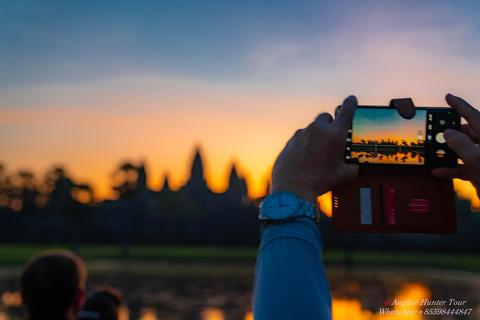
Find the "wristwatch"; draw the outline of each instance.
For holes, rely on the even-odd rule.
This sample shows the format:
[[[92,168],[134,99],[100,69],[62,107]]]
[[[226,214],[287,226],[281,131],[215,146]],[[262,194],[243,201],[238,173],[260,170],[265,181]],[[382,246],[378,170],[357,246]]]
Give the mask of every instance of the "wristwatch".
[[[317,213],[313,204],[296,196],[294,193],[285,191],[278,191],[266,197],[260,205],[260,209],[259,218],[263,223],[268,224],[268,223],[279,224],[286,223],[300,217],[305,216],[317,222]]]

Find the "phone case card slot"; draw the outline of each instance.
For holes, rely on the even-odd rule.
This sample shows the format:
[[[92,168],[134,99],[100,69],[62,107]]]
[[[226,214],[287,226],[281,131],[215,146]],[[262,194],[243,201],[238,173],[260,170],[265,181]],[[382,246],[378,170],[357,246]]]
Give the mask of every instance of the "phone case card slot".
[[[372,213],[372,204],[371,189],[369,188],[360,188],[360,208],[361,224],[364,225],[371,225],[373,224]]]
[[[395,187],[390,184],[386,184],[383,189],[384,193],[381,195],[384,197],[385,211],[384,209],[385,214],[384,218],[387,226],[396,226],[397,224],[397,215],[395,203]]]

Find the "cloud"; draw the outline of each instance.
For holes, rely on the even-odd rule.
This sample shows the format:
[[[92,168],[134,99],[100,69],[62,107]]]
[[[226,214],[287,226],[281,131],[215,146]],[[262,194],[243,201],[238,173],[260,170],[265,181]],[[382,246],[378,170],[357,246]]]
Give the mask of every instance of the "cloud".
[[[325,94],[343,94],[348,90],[355,91],[360,99],[383,101],[399,95],[415,96],[422,103],[443,103],[443,96],[449,90],[462,92],[474,100],[480,100],[477,88],[480,81],[480,35],[477,21],[461,15],[461,9],[431,4],[424,11],[416,7],[407,8],[392,4],[375,7],[371,2],[363,8],[353,8],[340,14],[339,20],[346,23],[338,23],[330,33],[321,33],[317,36],[310,30],[311,37],[303,37],[296,41],[288,37],[258,44],[252,51],[249,59],[252,69],[258,70],[256,76],[262,80],[281,84],[283,89],[300,90]]]

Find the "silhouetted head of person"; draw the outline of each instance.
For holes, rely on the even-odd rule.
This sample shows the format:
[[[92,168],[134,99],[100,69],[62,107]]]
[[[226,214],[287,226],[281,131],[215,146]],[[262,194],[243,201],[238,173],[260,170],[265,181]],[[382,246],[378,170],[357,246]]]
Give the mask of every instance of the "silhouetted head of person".
[[[84,308],[78,313],[77,318],[79,320],[118,320],[119,313],[119,309],[124,303],[123,295],[117,289],[107,286],[96,287],[88,296],[85,302]]]
[[[46,318],[51,319],[63,318],[74,319],[77,312],[83,305],[85,294],[85,285],[87,274],[87,270],[83,261],[77,256],[69,251],[57,250],[55,251],[48,251],[37,255],[30,259],[25,266],[21,276],[21,292],[24,305],[31,318],[40,319]]]

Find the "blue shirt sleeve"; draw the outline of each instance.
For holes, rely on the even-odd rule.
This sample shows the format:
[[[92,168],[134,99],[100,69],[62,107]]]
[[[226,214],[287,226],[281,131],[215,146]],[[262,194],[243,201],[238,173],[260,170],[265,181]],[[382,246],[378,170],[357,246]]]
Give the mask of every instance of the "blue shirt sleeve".
[[[322,259],[322,240],[318,229],[313,220],[304,217],[285,224],[273,224],[265,227],[261,233],[261,242],[257,259],[254,284],[253,303],[254,320],[290,320],[299,319],[306,320],[313,319],[318,320],[331,319],[331,299],[329,286],[326,277]]]

